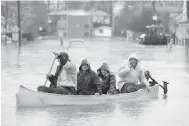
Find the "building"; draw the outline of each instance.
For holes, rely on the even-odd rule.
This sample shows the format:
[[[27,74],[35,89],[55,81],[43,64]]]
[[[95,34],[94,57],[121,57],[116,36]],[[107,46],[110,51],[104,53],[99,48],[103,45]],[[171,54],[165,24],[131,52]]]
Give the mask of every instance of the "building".
[[[86,11],[82,10],[67,10],[69,11],[61,10],[57,10],[59,11],[55,11],[48,14],[50,22],[54,23],[56,26],[56,31],[60,37],[69,38],[80,38],[89,37],[90,33],[90,13]]]
[[[111,15],[103,11],[99,10],[95,11],[92,11],[92,22],[94,23],[95,22],[103,24],[110,24],[110,19]]]
[[[4,17],[2,15],[1,17],[1,35],[4,35],[5,33],[5,26],[6,28],[5,24],[6,25],[5,21],[6,22]]]
[[[98,37],[111,37],[112,35],[113,28],[111,26],[111,22],[110,24],[111,19],[111,15],[103,11],[99,10],[95,11],[93,11],[91,12],[92,18],[93,27],[92,31],[92,35]]]
[[[188,12],[189,10],[186,8],[189,6],[189,2],[188,2],[185,0],[183,4],[183,9],[182,13],[172,13],[170,16],[170,18],[174,21],[175,25],[175,26],[172,31],[174,31],[178,41],[177,42],[176,44],[183,45],[184,45],[187,43],[188,45],[189,41],[189,17],[188,19],[189,15]]]
[[[112,36],[112,32],[113,30],[112,29],[114,28],[107,26],[103,26],[99,27],[93,28],[93,36],[100,37],[111,37]]]

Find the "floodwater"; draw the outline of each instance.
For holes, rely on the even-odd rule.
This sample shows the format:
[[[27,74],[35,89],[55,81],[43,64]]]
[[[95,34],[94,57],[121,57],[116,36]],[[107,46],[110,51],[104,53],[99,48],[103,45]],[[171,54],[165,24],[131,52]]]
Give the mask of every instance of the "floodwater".
[[[166,46],[149,46],[139,45],[128,41],[112,40],[94,40],[86,41],[83,43],[73,43],[70,49],[68,50],[64,47],[60,47],[60,42],[47,40],[45,41],[40,41],[23,46],[19,51],[16,45],[10,44],[6,47],[2,45],[1,52],[1,97],[1,120],[3,126],[50,126],[73,125],[78,126],[82,125],[85,126],[89,125],[100,126],[104,125],[107,126],[111,125],[144,126],[189,126],[189,53],[184,46],[174,46],[172,51],[167,51]],[[170,83],[168,86],[168,92],[167,96],[163,95],[163,91],[160,90],[158,99],[156,99],[145,101],[127,102],[118,104],[114,104],[86,106],[68,106],[45,108],[37,108],[17,109],[15,97],[20,85],[22,85],[35,90],[38,85],[43,85],[45,81],[45,76],[49,71],[53,58],[52,51],[66,51],[70,54],[71,60],[77,64],[77,68],[83,58],[88,58],[91,63],[92,69],[95,70],[104,62],[106,62],[110,65],[110,69],[115,73],[119,67],[131,52],[140,52],[141,61],[140,64],[146,69],[150,70],[152,75],[161,83],[164,80]],[[53,72],[54,72],[56,67],[54,67]]]

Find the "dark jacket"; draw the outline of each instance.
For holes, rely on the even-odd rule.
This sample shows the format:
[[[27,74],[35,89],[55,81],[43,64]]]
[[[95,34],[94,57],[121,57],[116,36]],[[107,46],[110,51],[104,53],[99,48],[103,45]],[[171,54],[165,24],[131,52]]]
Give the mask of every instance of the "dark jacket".
[[[93,94],[98,93],[102,94],[100,83],[100,81],[97,75],[94,71],[91,70],[90,65],[86,59],[85,58],[82,62],[80,68],[79,66],[79,71],[77,75],[77,93],[80,95],[95,95]],[[88,64],[89,66],[88,72],[87,70],[85,73],[82,72],[81,67],[84,64]]]
[[[109,67],[107,63],[103,63],[103,65],[97,70],[98,76],[101,80],[102,93],[105,94],[109,93],[110,94],[115,94],[117,93],[116,86],[116,79],[115,75],[114,75],[110,72]],[[102,69],[107,70],[109,73],[109,75],[105,77],[102,75],[101,70]]]
[[[61,71],[63,67],[62,65],[58,65],[56,70],[55,75],[50,74],[52,75],[49,77],[49,81],[51,82],[50,87],[52,87],[56,88],[57,87],[57,83],[58,77],[59,76]]]

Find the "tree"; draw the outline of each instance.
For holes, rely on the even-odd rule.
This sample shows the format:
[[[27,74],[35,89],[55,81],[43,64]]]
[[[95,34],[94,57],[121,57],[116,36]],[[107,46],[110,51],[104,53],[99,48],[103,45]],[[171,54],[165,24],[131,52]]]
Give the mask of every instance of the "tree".
[[[47,13],[48,13],[47,9],[47,5],[42,1],[21,1],[21,23],[22,27],[21,27],[23,32],[30,33],[32,33],[34,37],[38,36],[38,30],[39,26],[42,26],[44,29],[48,24],[47,20],[48,18]]]

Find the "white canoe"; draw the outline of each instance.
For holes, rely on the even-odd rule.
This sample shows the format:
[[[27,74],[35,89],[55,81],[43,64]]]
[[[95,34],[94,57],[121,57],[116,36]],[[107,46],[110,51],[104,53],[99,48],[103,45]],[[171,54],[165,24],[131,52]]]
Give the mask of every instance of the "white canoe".
[[[17,107],[43,107],[54,106],[73,105],[86,105],[105,104],[110,103],[123,102],[134,101],[142,99],[142,100],[148,98],[146,99],[157,97],[159,92],[159,85],[154,85],[156,86],[150,87],[150,91],[145,89],[131,93],[120,94],[110,95],[66,95],[56,94],[40,92],[32,90],[29,89],[23,86],[20,86],[18,93],[16,95],[16,103]]]

